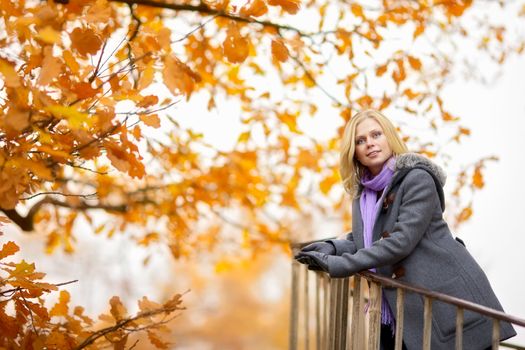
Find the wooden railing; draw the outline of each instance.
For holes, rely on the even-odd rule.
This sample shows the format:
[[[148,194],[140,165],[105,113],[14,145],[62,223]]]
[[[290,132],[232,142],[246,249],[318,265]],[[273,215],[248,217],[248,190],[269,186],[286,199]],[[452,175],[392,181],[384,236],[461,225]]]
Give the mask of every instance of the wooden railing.
[[[370,272],[361,272],[349,278],[339,279],[331,279],[325,272],[309,271],[306,266],[292,260],[292,277],[290,327],[289,350],[305,349],[328,350],[367,350],[379,349],[382,287],[394,288],[397,290],[396,325],[396,337],[395,350],[401,350],[404,319],[404,301],[405,293],[417,293],[424,298],[424,321],[422,350],[431,350],[432,301],[436,300],[456,306],[456,341],[455,348],[459,350],[463,349],[463,316],[465,310],[476,312],[491,318],[493,322],[492,339],[492,349],[507,348],[525,350],[525,347],[499,341],[500,321],[510,322],[516,326],[525,327],[525,320],[475,303],[402,282]],[[304,244],[292,244],[292,251],[297,252]],[[363,311],[368,302],[368,313]]]

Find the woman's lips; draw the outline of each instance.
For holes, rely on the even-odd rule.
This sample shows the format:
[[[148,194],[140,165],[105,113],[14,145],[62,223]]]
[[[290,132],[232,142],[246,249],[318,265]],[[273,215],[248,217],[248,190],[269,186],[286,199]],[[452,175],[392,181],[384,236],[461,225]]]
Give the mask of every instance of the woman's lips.
[[[371,157],[374,157],[379,154],[380,151],[373,151],[369,153],[368,152],[367,157],[373,158]]]

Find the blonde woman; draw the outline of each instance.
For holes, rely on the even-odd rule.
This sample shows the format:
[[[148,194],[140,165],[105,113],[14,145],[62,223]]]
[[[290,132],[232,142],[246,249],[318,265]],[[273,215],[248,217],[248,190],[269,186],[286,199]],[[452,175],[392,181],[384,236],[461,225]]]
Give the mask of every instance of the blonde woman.
[[[443,189],[446,177],[441,168],[423,156],[409,152],[392,123],[378,111],[366,110],[355,115],[347,124],[344,132],[340,160],[340,171],[344,187],[353,199],[353,230],[346,238],[314,243],[302,249],[295,258],[302,263],[308,264],[310,269],[325,270],[332,278],[347,277],[363,270],[371,270],[383,275],[500,310],[501,306],[495,295],[485,274],[462,244],[454,239],[442,215],[445,207]],[[446,350],[455,348],[455,307],[435,300],[433,304],[432,350]],[[403,349],[416,350],[422,348],[423,330],[423,300],[418,294],[408,293],[405,300],[405,324],[403,336]],[[491,347],[492,321],[476,312],[464,311],[463,341],[465,349],[485,349]],[[396,291],[390,288],[384,288],[381,314],[381,349],[394,349],[395,335]],[[502,341],[516,334],[512,326],[502,322],[500,332]]]

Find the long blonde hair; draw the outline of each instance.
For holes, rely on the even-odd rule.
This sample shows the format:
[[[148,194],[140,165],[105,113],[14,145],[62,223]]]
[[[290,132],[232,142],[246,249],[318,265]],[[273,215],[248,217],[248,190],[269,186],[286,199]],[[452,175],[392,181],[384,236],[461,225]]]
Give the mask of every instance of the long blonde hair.
[[[345,191],[350,194],[351,198],[356,197],[364,168],[355,157],[355,146],[356,128],[359,123],[368,118],[374,119],[382,128],[393,154],[397,155],[408,152],[407,147],[400,137],[395,127],[389,119],[379,112],[375,110],[365,110],[356,114],[348,121],[343,134],[340,156],[340,173]]]

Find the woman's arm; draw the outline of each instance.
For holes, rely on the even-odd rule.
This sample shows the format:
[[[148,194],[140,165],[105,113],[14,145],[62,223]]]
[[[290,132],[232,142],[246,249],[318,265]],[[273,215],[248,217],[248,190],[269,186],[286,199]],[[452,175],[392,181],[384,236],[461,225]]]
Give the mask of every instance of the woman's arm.
[[[331,277],[346,277],[363,270],[393,264],[401,260],[411,253],[427,230],[436,207],[440,203],[432,176],[423,169],[414,169],[407,174],[403,182],[405,182],[398,217],[392,231],[388,237],[375,241],[371,247],[358,250],[355,254],[345,253],[341,256],[326,256],[322,257]]]

